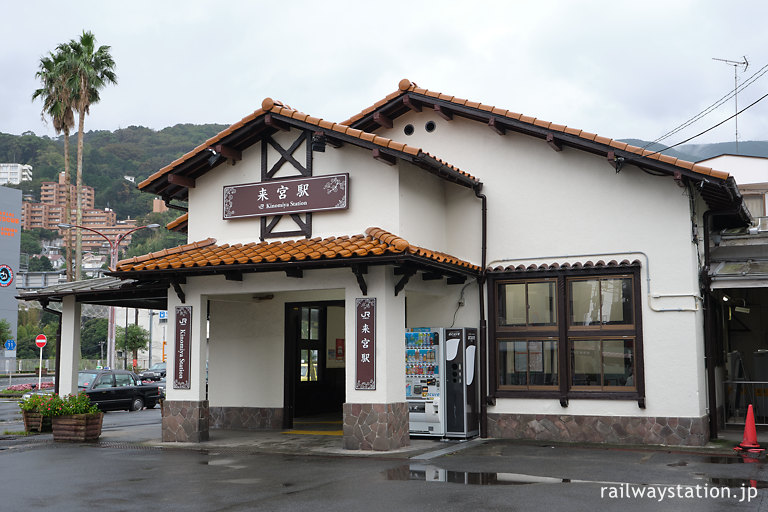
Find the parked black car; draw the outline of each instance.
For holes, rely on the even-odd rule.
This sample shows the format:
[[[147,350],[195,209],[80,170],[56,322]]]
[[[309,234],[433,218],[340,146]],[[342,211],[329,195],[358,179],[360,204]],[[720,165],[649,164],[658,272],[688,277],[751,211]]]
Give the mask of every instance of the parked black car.
[[[158,385],[153,383],[143,384],[139,378],[132,372],[124,370],[85,370],[78,373],[78,389],[85,392],[93,402],[103,411],[124,409],[132,411],[138,411],[144,407],[153,408],[159,402],[161,394]]]
[[[158,381],[166,378],[166,362],[159,362],[154,364],[148,369],[140,373],[139,376],[142,380],[149,380]]]

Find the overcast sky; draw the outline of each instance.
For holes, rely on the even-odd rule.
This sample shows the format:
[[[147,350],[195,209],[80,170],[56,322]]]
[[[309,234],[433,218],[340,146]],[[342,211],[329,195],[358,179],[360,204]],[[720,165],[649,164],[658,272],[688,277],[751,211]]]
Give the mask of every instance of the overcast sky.
[[[88,29],[95,34],[98,44],[111,45],[119,83],[104,90],[86,120],[85,130],[113,130],[135,124],[160,129],[180,123],[233,123],[260,107],[263,97],[275,98],[314,116],[340,122],[397,89],[398,80],[407,78],[426,88],[477,101],[614,138],[655,139],[717,101],[734,88],[734,67],[712,59],[749,60],[749,69],[737,72],[741,83],[768,64],[768,1],[610,1],[572,0],[475,2],[463,1],[296,1],[266,2],[231,0],[226,2],[134,0],[130,1],[16,1],[4,3],[0,79],[0,133],[20,134],[25,131],[54,135],[52,128],[40,120],[41,103],[31,101],[40,57]],[[768,98],[739,116],[739,140],[768,140]],[[671,145],[716,124],[734,113],[733,99],[695,125],[663,142]],[[738,94],[740,109],[768,93],[767,75]],[[734,122],[729,122],[692,142],[733,141]]]

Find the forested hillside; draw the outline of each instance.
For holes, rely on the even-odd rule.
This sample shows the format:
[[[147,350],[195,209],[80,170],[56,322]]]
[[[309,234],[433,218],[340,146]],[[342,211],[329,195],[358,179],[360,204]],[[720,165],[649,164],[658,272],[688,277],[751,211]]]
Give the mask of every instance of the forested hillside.
[[[133,176],[137,183],[222,130],[226,125],[209,124],[203,125],[180,124],[157,131],[137,125],[114,131],[91,131],[86,133],[84,139],[84,163],[83,180],[85,184],[95,188],[95,207],[100,208],[110,207],[116,211],[118,219],[140,217],[151,211],[152,195],[138,192],[135,183],[125,180],[123,176]],[[28,164],[33,166],[33,180],[17,187],[39,199],[41,181],[56,181],[58,173],[64,169],[63,138],[39,137],[28,131],[20,136],[0,133],[0,162]],[[70,139],[71,171],[74,183],[77,138],[74,134]]]

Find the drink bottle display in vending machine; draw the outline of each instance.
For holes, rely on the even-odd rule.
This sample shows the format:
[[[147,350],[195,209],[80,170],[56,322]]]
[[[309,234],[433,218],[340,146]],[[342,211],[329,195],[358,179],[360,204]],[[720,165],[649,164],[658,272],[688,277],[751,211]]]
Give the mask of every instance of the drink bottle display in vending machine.
[[[441,329],[421,328],[407,329],[405,336],[405,371],[406,375],[405,392],[409,407],[411,432],[426,435],[443,435],[444,431],[442,409],[441,350]]]

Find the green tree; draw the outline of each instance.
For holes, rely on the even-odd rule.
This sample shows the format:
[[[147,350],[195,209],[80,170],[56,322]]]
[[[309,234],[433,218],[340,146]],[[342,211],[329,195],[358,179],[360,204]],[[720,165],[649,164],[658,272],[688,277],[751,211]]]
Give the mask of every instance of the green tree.
[[[81,329],[81,353],[83,358],[90,359],[106,359],[106,345],[108,334],[108,320],[105,318],[93,318],[86,321]]]
[[[42,86],[33,93],[32,100],[41,99],[43,103],[42,118],[51,117],[55,132],[64,134],[64,159],[65,183],[69,186],[71,182],[70,173],[69,142],[70,131],[74,124],[73,106],[74,96],[74,90],[69,82],[69,75],[66,66],[67,62],[66,53],[59,48],[57,52],[41,58],[39,69],[35,76],[40,80]],[[72,281],[71,254],[71,238],[67,234],[66,241],[66,269],[67,281]],[[66,194],[66,201],[64,219],[66,223],[70,223],[71,206],[70,201],[70,194]],[[78,188],[78,203],[80,193]]]
[[[132,359],[137,359],[137,350],[146,349],[149,342],[149,332],[142,327],[135,325],[128,325],[127,329],[118,326],[116,331],[116,348],[120,350],[127,351],[132,353]]]
[[[89,113],[90,106],[100,101],[99,91],[109,84],[116,84],[115,63],[110,53],[110,47],[106,45],[96,47],[96,40],[94,34],[88,31],[84,31],[78,40],[73,39],[66,44],[59,45],[58,50],[64,55],[65,61],[64,66],[67,79],[67,87],[73,91],[75,100],[74,107],[78,114],[77,173],[76,182],[77,198],[76,223],[82,226],[82,202],[84,135],[84,125],[85,115]],[[77,230],[76,238],[75,276],[78,281],[81,275],[82,253],[82,237],[81,230]]]
[[[40,309],[32,308],[20,308],[18,314],[17,337],[17,358],[22,359],[31,359],[38,358],[40,353],[35,343],[35,339],[40,333],[45,334],[48,339],[48,343],[43,350],[43,358],[49,358],[55,355],[55,343],[58,326],[58,316]]]
[[[39,239],[32,233],[30,231],[22,230],[20,234],[20,252],[25,254],[34,255],[42,253],[42,247]]]
[[[185,244],[187,240],[186,234],[170,231],[164,227],[179,216],[180,212],[174,210],[170,210],[162,213],[151,213],[139,218],[139,225],[158,224],[161,226],[156,229],[145,229],[137,231],[131,235],[131,243],[126,252],[125,258],[142,255]]]
[[[6,319],[0,319],[0,343],[4,343],[7,339],[12,339],[12,334],[11,327],[9,323]]]
[[[30,259],[29,264],[29,271],[34,272],[36,271],[41,272],[50,272],[54,270],[53,266],[48,257],[44,256],[36,257]]]

